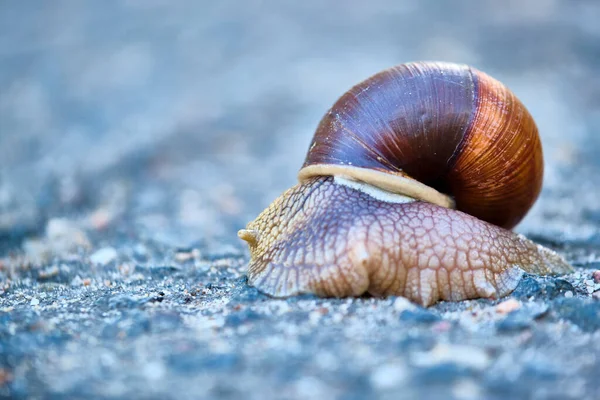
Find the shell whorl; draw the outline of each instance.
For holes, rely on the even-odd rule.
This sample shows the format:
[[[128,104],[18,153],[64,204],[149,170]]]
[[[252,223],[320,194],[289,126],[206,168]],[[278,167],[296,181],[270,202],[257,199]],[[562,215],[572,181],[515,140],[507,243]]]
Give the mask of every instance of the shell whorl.
[[[299,177],[303,181],[316,175],[323,175],[333,165],[338,169],[343,166],[385,172],[393,182],[395,176],[413,179],[430,188],[454,198],[457,209],[483,220],[509,229],[521,220],[535,201],[540,191],[543,177],[543,159],[541,145],[536,126],[529,112],[510,90],[491,77],[469,66],[446,63],[421,62],[400,65],[381,72],[355,86],[343,95],[325,115],[318,126]],[[393,191],[389,186],[381,188]]]

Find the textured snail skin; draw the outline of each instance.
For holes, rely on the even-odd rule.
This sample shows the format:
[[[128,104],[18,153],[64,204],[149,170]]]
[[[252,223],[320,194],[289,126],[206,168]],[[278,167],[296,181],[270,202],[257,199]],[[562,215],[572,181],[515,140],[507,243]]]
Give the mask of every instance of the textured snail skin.
[[[238,235],[250,244],[249,283],[265,293],[277,297],[285,297],[303,293],[313,293],[319,296],[357,296],[367,293],[378,296],[399,295],[426,306],[441,300],[455,301],[482,297],[495,298],[508,294],[515,288],[524,272],[540,274],[566,273],[573,270],[559,255],[517,234],[485,222],[461,212],[391,194],[379,196],[332,177],[320,177],[292,187],[277,199]]]

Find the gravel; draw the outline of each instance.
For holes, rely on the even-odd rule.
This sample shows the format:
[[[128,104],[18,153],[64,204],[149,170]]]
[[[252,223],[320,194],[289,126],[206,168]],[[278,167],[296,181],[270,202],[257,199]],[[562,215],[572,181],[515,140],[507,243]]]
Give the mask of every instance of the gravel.
[[[599,29],[600,6],[595,1],[539,0],[520,4],[427,1],[331,2],[155,2],[80,3],[62,1],[39,7],[27,2],[0,5],[0,398],[30,398],[195,399],[199,398],[480,399],[600,399],[597,377],[600,365],[600,138]],[[245,274],[249,254],[235,233],[293,182],[316,123],[334,99],[354,83],[389,65],[421,58],[471,63],[510,85],[537,119],[545,149],[546,173],[542,196],[517,231],[563,254],[577,268],[573,274],[559,277],[525,276],[511,297],[442,303],[425,309],[400,298],[319,299],[309,296],[273,300],[247,285]]]

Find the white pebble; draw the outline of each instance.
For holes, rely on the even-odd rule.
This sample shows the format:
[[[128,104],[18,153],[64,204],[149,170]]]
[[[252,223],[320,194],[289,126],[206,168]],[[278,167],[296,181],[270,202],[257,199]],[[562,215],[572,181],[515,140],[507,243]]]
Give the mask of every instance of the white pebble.
[[[155,362],[148,362],[143,368],[144,375],[150,380],[158,380],[162,378],[165,374],[165,368],[163,364],[159,362],[153,361]]]
[[[481,398],[481,388],[478,383],[471,379],[464,379],[455,383],[452,388],[452,393],[455,398],[463,400],[475,400]]]
[[[300,398],[327,398],[332,397],[328,392],[328,388],[326,384],[317,378],[315,377],[307,376],[299,379],[294,385],[297,392]]]
[[[33,306],[39,305],[40,302],[39,299],[35,298],[32,298],[30,302],[30,305]]]
[[[500,314],[507,314],[521,308],[521,302],[515,299],[511,298],[498,304],[496,307],[496,312]]]
[[[111,247],[106,247],[100,249],[93,253],[90,257],[90,261],[95,264],[104,265],[108,264],[116,259],[118,255],[115,249]]]
[[[463,345],[437,344],[431,351],[415,353],[412,358],[413,365],[423,367],[428,367],[448,363],[453,363],[477,370],[482,370],[488,366],[491,362],[490,356],[482,349],[477,347]]]
[[[344,317],[341,313],[337,313],[333,315],[331,319],[332,319],[333,323],[340,324]]]
[[[407,379],[407,371],[404,365],[397,363],[388,363],[390,364],[385,364],[375,369],[370,376],[370,382],[375,388],[382,389],[387,389],[392,388],[401,384]]]
[[[572,298],[573,296],[573,292],[571,291],[566,291],[564,295],[565,298]]]
[[[412,303],[407,299],[403,297],[398,297],[394,302],[393,306],[396,311],[401,312],[407,310],[411,310],[416,308],[414,304]]]
[[[314,312],[309,313],[309,321],[312,326],[317,325],[320,320],[322,316],[320,312],[316,311],[312,311]]]

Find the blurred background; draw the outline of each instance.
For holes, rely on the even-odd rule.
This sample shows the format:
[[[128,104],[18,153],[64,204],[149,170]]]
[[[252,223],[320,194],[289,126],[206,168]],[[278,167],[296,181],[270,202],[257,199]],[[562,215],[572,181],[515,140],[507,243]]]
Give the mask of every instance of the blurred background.
[[[0,398],[283,398],[422,398],[435,399],[600,398],[597,382],[600,358],[600,156],[600,0],[373,0],[305,1],[32,0],[0,2]],[[531,111],[539,126],[545,153],[545,183],[539,200],[517,230],[561,252],[579,269],[566,277],[526,277],[509,299],[442,303],[428,309],[416,308],[402,298],[317,299],[306,297],[278,300],[266,298],[245,283],[247,249],[235,233],[295,181],[316,125],[330,106],[351,86],[392,65],[417,60],[437,60],[471,64],[507,84]]]
[[[223,242],[242,249],[235,233],[285,189],[292,186],[317,123],[328,108],[346,89],[384,68],[407,61],[440,60],[471,64],[506,83],[531,111],[541,131],[546,159],[545,187],[540,201],[518,229],[522,232],[574,240],[596,237],[600,211],[598,196],[600,101],[600,3],[594,0],[418,1],[189,1],[141,0],[89,2],[59,1],[4,2],[0,6],[0,236],[4,252],[29,236],[41,233],[51,218],[66,217],[89,229],[133,236],[180,246]]]

